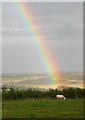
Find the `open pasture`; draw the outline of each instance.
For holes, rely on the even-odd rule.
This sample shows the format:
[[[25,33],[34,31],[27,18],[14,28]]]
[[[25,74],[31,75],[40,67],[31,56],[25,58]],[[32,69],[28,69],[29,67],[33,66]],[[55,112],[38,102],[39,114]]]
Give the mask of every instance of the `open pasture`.
[[[7,101],[3,102],[3,118],[83,118],[83,100],[81,99],[68,99],[64,100],[48,99],[28,99],[26,100],[21,100]]]

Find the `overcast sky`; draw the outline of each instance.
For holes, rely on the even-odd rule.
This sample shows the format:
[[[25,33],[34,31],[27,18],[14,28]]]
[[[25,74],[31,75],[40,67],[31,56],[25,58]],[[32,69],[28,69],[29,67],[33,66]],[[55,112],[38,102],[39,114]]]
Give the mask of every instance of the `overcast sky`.
[[[34,25],[33,27],[37,28],[35,29],[37,30],[41,29],[41,36],[43,36],[46,43],[46,44],[51,52],[53,57],[54,60],[55,58],[56,63],[61,71],[82,71],[83,67],[83,3],[56,3],[48,3],[50,2],[44,3],[46,2],[40,3],[35,3],[26,3],[26,5],[32,9],[32,14],[34,15],[35,21],[39,24]],[[29,72],[27,73],[38,72],[48,72],[46,71],[46,67],[44,64],[39,50],[35,44],[33,38],[32,34],[23,21],[16,8],[16,7],[15,3],[8,3],[4,2],[2,5],[2,16],[3,20],[2,27],[3,32],[2,37],[3,35],[2,51],[3,69],[3,73],[9,73],[13,72],[18,73]]]

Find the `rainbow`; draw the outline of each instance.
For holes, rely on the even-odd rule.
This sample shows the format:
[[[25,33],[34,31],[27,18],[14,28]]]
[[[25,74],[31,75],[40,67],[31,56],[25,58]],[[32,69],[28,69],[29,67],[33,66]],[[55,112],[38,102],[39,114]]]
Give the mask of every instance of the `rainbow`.
[[[34,18],[33,15],[34,17],[32,10],[31,11],[30,7],[27,6],[25,2],[16,2],[16,5],[15,3],[17,11],[21,17],[21,18],[23,21],[28,30],[30,30],[30,33],[31,31],[33,37],[33,41],[38,48],[40,52],[40,53],[42,56],[44,62],[44,66],[46,67],[47,72],[48,72],[51,79],[51,83],[54,88],[58,88],[56,87],[59,86],[63,84],[63,81],[61,80],[61,76],[59,72],[59,70],[54,59],[53,59],[51,51],[50,52],[44,40],[44,38],[38,30],[37,31],[35,27],[32,26],[34,26],[38,23],[36,23]]]

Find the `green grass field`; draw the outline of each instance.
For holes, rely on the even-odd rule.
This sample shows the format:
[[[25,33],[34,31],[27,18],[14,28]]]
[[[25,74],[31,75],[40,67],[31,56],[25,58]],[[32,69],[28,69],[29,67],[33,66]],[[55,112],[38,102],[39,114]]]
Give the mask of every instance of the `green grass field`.
[[[60,100],[44,99],[30,99],[28,100],[21,100],[11,101],[7,101],[3,102],[3,110],[2,108],[3,114],[3,118],[83,118],[83,100],[81,99],[74,99],[70,100],[70,99],[63,101],[65,100]]]

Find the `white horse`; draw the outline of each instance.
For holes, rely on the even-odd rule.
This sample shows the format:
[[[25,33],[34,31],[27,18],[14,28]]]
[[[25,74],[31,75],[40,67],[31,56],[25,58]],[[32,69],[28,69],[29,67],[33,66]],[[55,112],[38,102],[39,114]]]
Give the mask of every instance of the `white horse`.
[[[56,95],[57,100],[58,99],[62,99],[65,100],[66,99],[64,95]]]
[[[6,91],[7,92],[11,91],[10,88],[7,88]]]

